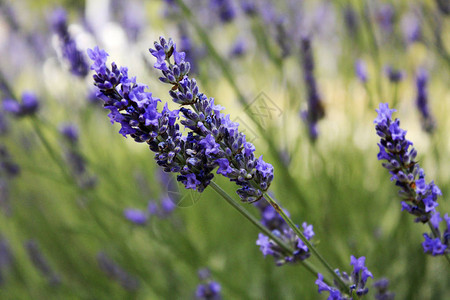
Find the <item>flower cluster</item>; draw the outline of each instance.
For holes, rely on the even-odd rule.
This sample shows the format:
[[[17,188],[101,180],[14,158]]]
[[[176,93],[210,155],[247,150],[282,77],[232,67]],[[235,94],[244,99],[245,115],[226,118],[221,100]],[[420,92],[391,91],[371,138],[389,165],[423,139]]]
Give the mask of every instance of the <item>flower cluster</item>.
[[[425,253],[428,253],[434,256],[438,255],[442,255],[450,253],[450,216],[447,214],[444,215],[444,219],[441,218],[439,212],[435,212],[430,219],[430,223],[432,227],[433,231],[434,238],[429,235],[430,234],[424,233],[423,235],[425,240],[422,244],[423,249]],[[442,235],[438,225],[443,221],[445,221],[446,228]]]
[[[401,203],[402,209],[417,217],[414,221],[425,223],[429,222],[434,230],[432,238],[428,234],[424,234],[425,242],[422,244],[425,252],[434,255],[441,255],[448,252],[449,238],[448,217],[446,214],[447,229],[442,238],[439,231],[439,222],[442,221],[439,214],[435,209],[438,205],[437,200],[438,196],[442,195],[441,191],[433,181],[427,183],[425,179],[425,174],[423,170],[415,160],[417,152],[412,146],[413,144],[405,138],[406,131],[400,128],[400,122],[398,119],[392,120],[392,114],[396,109],[389,109],[388,104],[380,103],[377,117],[375,120],[377,134],[381,137],[378,156],[378,160],[385,160],[383,166],[388,169],[392,176],[391,179],[400,189],[399,193],[403,199]]]
[[[77,49],[77,46],[75,41],[70,34],[68,30],[67,23],[67,15],[66,11],[62,8],[57,8],[53,13],[51,19],[51,25],[53,30],[58,36],[63,57],[69,65],[70,72],[75,76],[84,77],[88,74],[89,70],[88,64],[84,55],[81,51]]]
[[[385,278],[382,278],[373,283],[373,286],[376,290],[376,294],[374,295],[375,299],[380,300],[393,300],[395,297],[395,293],[388,291],[389,284],[389,280]]]
[[[351,264],[353,266],[353,270],[350,276],[345,272],[340,272],[337,268],[335,271],[343,281],[350,289],[346,293],[351,296],[354,291],[359,297],[368,294],[369,289],[365,287],[368,277],[373,278],[372,274],[365,265],[365,257],[356,258],[352,254],[350,266]],[[339,288],[337,283],[335,282],[335,286],[330,286],[326,284],[323,280],[323,275],[319,273],[318,278],[315,282],[318,287],[318,292],[321,293],[324,291],[331,293],[328,299],[333,299],[342,300],[351,299],[342,294]]]
[[[211,280],[211,274],[209,269],[207,268],[203,268],[198,271],[198,276],[200,280],[204,282],[198,285],[197,288],[195,295],[196,299],[213,300],[218,300],[222,299],[221,293],[221,285],[217,282]]]
[[[325,112],[321,98],[318,92],[316,81],[314,74],[314,63],[312,50],[311,45],[311,39],[306,36],[301,39],[301,46],[303,66],[303,73],[305,84],[307,91],[307,97],[308,109],[301,112],[301,117],[307,124],[309,128],[309,135],[312,141],[317,139],[318,135],[317,122],[325,116]]]
[[[293,255],[286,256],[285,252],[282,248],[263,233],[259,233],[256,245],[260,246],[260,249],[264,256],[271,255],[276,259],[276,264],[280,266],[286,263],[293,263],[307,259],[311,254],[308,248],[301,239],[297,237],[297,236],[284,220],[267,201],[260,201],[255,204],[260,211],[262,219],[261,218],[261,223],[273,232],[272,233],[294,249]],[[310,241],[314,235],[313,226],[304,222],[302,225],[304,236]]]
[[[430,133],[435,129],[435,122],[433,117],[430,112],[428,104],[428,94],[427,90],[428,74],[425,69],[419,69],[416,76],[416,87],[417,91],[416,102],[417,107],[421,115],[422,127],[424,130]]]
[[[427,184],[425,180],[425,174],[423,170],[415,160],[417,152],[412,146],[413,144],[405,138],[406,131],[400,128],[400,122],[398,119],[392,120],[392,113],[396,109],[389,109],[388,104],[380,103],[378,111],[378,116],[375,120],[377,134],[381,137],[380,143],[378,145],[380,150],[378,154],[378,159],[387,161],[382,164],[392,175],[391,179],[395,184],[401,188],[399,194],[405,199],[402,202],[402,209],[416,216],[416,222],[421,222],[426,223],[430,218],[437,205],[437,197],[441,195],[440,189],[432,182]]]
[[[39,108],[39,102],[38,98],[35,93],[29,92],[23,92],[20,103],[14,99],[7,98],[3,100],[3,109],[7,112],[11,114],[16,117],[22,117],[35,114]]]
[[[210,179],[209,172],[218,166],[217,174],[222,174],[242,187],[237,192],[243,201],[250,202],[259,200],[268,189],[273,178],[273,166],[263,161],[262,156],[258,158],[254,157],[255,146],[246,140],[245,135],[237,129],[239,124],[231,121],[229,116],[222,113],[223,107],[215,104],[213,98],[209,98],[200,92],[195,79],[191,79],[188,75],[190,68],[189,63],[185,61],[185,53],[176,51],[176,46],[171,39],[167,40],[161,37],[159,42],[154,42],[155,49],[150,49],[150,53],[158,59],[154,66],[162,72],[160,79],[163,83],[171,84],[172,88],[169,93],[173,101],[181,106],[180,111],[183,118],[180,123],[190,130],[186,140],[197,146],[196,152],[197,156],[190,157],[187,161],[187,167],[193,169],[204,168],[204,173],[195,173],[197,178],[191,178],[194,180],[207,183]],[[207,176],[208,180],[202,180],[202,176]]]

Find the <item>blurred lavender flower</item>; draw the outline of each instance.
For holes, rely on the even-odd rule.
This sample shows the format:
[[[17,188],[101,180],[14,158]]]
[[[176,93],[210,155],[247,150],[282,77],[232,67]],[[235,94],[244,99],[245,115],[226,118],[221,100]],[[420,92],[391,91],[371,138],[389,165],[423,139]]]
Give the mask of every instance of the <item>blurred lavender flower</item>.
[[[450,2],[447,0],[436,0],[436,3],[440,11],[445,15],[450,15]]]
[[[240,38],[236,39],[231,48],[230,55],[231,58],[238,57],[240,57],[244,55],[246,50],[246,44],[244,39]]]
[[[198,276],[201,281],[205,281],[205,283],[200,284],[197,286],[196,295],[195,293],[196,299],[213,300],[218,300],[222,299],[220,292],[221,292],[221,288],[220,284],[210,279],[211,275],[210,270],[207,268],[203,268],[198,270]]]
[[[0,111],[0,136],[2,136],[6,134],[7,133],[9,129],[9,125],[5,115],[3,111],[1,109]]]
[[[314,74],[314,63],[312,50],[311,45],[311,40],[308,36],[304,36],[301,41],[302,62],[303,68],[303,72],[304,80],[307,91],[307,100],[308,106],[307,110],[301,112],[301,117],[307,124],[309,128],[309,135],[312,141],[316,140],[318,136],[317,122],[325,116],[325,112],[320,95],[318,93],[316,82]]]
[[[365,257],[356,258],[352,254],[350,266],[351,265],[353,266],[353,270],[350,276],[345,272],[340,272],[337,268],[335,271],[344,282],[346,286],[350,286],[350,291],[344,291],[350,295],[355,291],[358,297],[368,294],[369,289],[365,287],[368,277],[373,278],[372,274],[365,265]],[[334,284],[337,286],[330,286],[326,284],[323,280],[323,275],[319,273],[318,278],[315,283],[318,287],[318,292],[321,293],[324,291],[331,293],[328,299],[354,299],[343,296],[336,283]]]
[[[78,185],[82,188],[89,189],[95,187],[98,179],[94,176],[89,174],[87,170],[86,164],[86,160],[80,152],[78,142],[79,138],[78,129],[75,124],[64,123],[60,125],[59,130],[65,141],[69,146],[64,148],[64,150],[66,161]]]
[[[53,11],[50,22],[53,30],[58,36],[63,57],[69,65],[70,72],[74,75],[80,77],[84,77],[88,74],[89,70],[87,62],[83,52],[79,51],[75,41],[70,34],[68,30],[67,23],[67,15],[66,11],[62,8],[58,8]]]
[[[368,78],[367,67],[366,63],[362,59],[358,59],[355,63],[355,72],[358,78],[361,82],[365,84],[367,82]]]
[[[261,223],[269,229],[275,235],[292,247],[295,250],[291,256],[286,256],[282,248],[268,237],[262,233],[259,233],[256,245],[260,246],[260,249],[264,256],[271,255],[276,259],[276,264],[280,266],[286,263],[293,263],[307,259],[310,255],[310,252],[308,248],[301,239],[299,239],[292,229],[288,225],[280,215],[276,212],[274,208],[265,201],[260,201],[254,204],[260,211],[262,219],[261,218]],[[314,235],[313,227],[305,222],[302,224],[304,236],[310,241]]]
[[[412,43],[420,40],[422,36],[420,20],[415,15],[411,13],[406,13],[402,18],[401,23],[401,27],[404,39],[407,44],[411,44]]]
[[[428,77],[428,73],[425,69],[421,68],[416,72],[416,87],[417,91],[416,102],[417,107],[421,115],[422,127],[426,132],[431,133],[435,130],[435,122],[433,117],[430,112],[428,102],[428,93],[427,89]]]
[[[17,177],[20,173],[20,166],[16,163],[15,163],[10,154],[6,146],[0,144],[0,173],[1,177],[9,178],[9,179]]]
[[[144,3],[146,2],[138,1],[116,1],[111,2],[112,9],[117,18],[125,31],[127,36],[131,41],[136,42],[140,35],[146,24],[146,17]]]
[[[381,28],[385,33],[390,34],[393,32],[393,28],[395,15],[394,7],[390,4],[386,3],[380,6],[376,14],[376,20]]]
[[[24,243],[24,246],[30,259],[35,267],[40,271],[42,275],[46,277],[51,285],[58,285],[61,283],[61,279],[51,268],[48,262],[39,249],[37,243],[33,240],[29,240]]]
[[[116,281],[125,289],[130,291],[134,291],[138,289],[140,284],[138,279],[128,273],[124,270],[111,259],[103,252],[99,252],[97,255],[97,262],[101,270],[108,276],[112,279]]]
[[[378,300],[393,300],[395,297],[395,293],[388,291],[389,282],[388,279],[384,278],[381,279],[373,283],[373,287],[377,290],[377,292],[374,297]]]
[[[210,0],[210,5],[212,10],[216,12],[220,19],[223,23],[228,23],[232,21],[236,16],[236,10],[232,1],[230,0]]]
[[[141,210],[132,208],[126,208],[128,209],[124,209],[124,215],[126,219],[133,223],[137,225],[144,225],[147,223],[148,219],[148,214],[145,212]]]
[[[392,66],[389,65],[385,67],[385,71],[386,75],[391,83],[397,83],[403,80],[405,76],[405,72],[401,70],[394,69]]]
[[[0,286],[3,285],[4,281],[5,272],[7,272],[14,259],[9,243],[7,239],[1,235],[0,236]]]
[[[255,16],[257,13],[258,12],[256,2],[255,0],[243,0],[239,2],[242,10],[247,16]]]
[[[3,108],[5,111],[10,113],[16,117],[22,117],[35,114],[39,108],[39,101],[37,97],[34,93],[30,92],[23,92],[22,94],[21,103],[13,99],[3,99]]]
[[[348,4],[347,4],[344,9],[343,16],[344,14],[344,21],[347,29],[350,35],[350,36],[354,37],[358,30],[359,23],[358,18],[358,16],[355,10],[352,5]]]

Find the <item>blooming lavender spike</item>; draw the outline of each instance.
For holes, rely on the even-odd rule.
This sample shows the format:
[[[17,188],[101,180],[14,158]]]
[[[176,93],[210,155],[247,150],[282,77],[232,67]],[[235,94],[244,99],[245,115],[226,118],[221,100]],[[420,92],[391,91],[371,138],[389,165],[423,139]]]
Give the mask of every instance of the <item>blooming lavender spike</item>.
[[[378,144],[380,151],[378,155],[378,160],[385,160],[383,166],[388,169],[390,174],[392,175],[391,179],[400,189],[399,194],[404,199],[401,203],[402,209],[415,216],[416,216],[415,222],[429,223],[436,228],[437,237],[433,232],[432,236],[424,233],[425,241],[422,245],[425,253],[429,253],[433,255],[441,255],[448,252],[448,238],[440,237],[438,226],[440,216],[435,209],[438,205],[437,200],[442,194],[438,186],[432,181],[428,184],[425,179],[425,173],[415,160],[417,152],[412,146],[413,144],[405,138],[406,131],[399,127],[400,123],[398,119],[393,120],[392,115],[393,109],[389,109],[388,104],[380,103],[379,109],[377,109],[378,115],[375,121],[377,134],[381,137],[380,143]]]
[[[416,102],[417,107],[421,115],[422,127],[426,132],[431,133],[435,130],[435,122],[433,117],[430,112],[428,104],[428,93],[427,89],[428,77],[428,72],[424,69],[420,68],[417,72],[416,77],[416,87],[417,91]]]
[[[239,124],[231,121],[229,115],[225,116],[221,111],[223,107],[214,104],[214,98],[209,98],[200,92],[195,79],[188,78],[189,64],[185,60],[185,54],[176,50],[176,45],[171,39],[167,40],[161,37],[159,42],[155,42],[155,48],[150,50],[151,54],[157,58],[157,63],[153,66],[162,72],[161,81],[172,85],[172,89],[169,93],[175,103],[181,105],[180,112],[183,118],[180,123],[191,131],[186,138],[186,142],[198,144],[197,154],[201,153],[204,156],[188,158],[186,170],[190,168],[197,168],[201,165],[206,166],[208,171],[214,169],[219,166],[217,173],[225,176],[242,187],[236,191],[243,201],[248,202],[256,201],[262,198],[263,192],[267,191],[273,178],[273,167],[264,161],[262,157],[256,158],[253,153],[255,148],[252,144],[246,141],[245,135],[238,130]],[[178,179],[184,180],[190,185],[197,185],[197,181],[201,182],[204,174],[196,172],[191,172],[193,175],[179,177]]]
[[[29,240],[24,243],[24,246],[28,254],[30,259],[35,267],[40,271],[42,275],[46,277],[51,285],[60,285],[61,279],[51,268],[48,262],[39,249],[37,243],[33,240]]]
[[[53,11],[51,18],[51,26],[54,31],[58,36],[63,57],[69,65],[70,72],[74,75],[80,77],[84,77],[88,74],[89,68],[85,57],[83,53],[77,49],[77,46],[75,41],[71,36],[68,30],[67,25],[67,15],[66,11],[62,8],[58,8]]]
[[[433,231],[432,236],[426,233],[423,234],[425,240],[422,245],[424,252],[430,254],[434,256],[447,254],[450,253],[450,218],[448,214],[444,214],[444,219],[441,218],[439,212],[434,212],[432,216],[429,221],[434,230]],[[439,226],[442,221],[444,221],[446,227],[445,232],[441,233]]]
[[[293,263],[307,259],[311,255],[310,251],[303,241],[297,237],[297,236],[284,220],[267,201],[261,201],[254,204],[258,208],[261,214],[261,223],[287,244],[291,246],[294,251],[292,255],[286,256],[286,254],[281,247],[264,234],[259,233],[256,245],[260,246],[260,250],[264,256],[270,255],[274,257],[278,266],[280,266],[286,263]],[[313,226],[304,222],[302,225],[304,236],[311,242],[312,238],[314,237]]]
[[[125,289],[130,291],[134,291],[138,289],[140,284],[138,279],[128,273],[118,265],[110,258],[103,252],[99,252],[97,255],[97,261],[100,268],[104,273],[112,279],[116,281]]]
[[[217,282],[213,281],[210,279],[211,275],[210,270],[207,268],[203,268],[198,271],[198,272],[199,279],[205,282],[198,285],[197,288],[195,296],[196,296],[196,299],[213,300],[218,300],[222,299],[220,292],[221,292],[221,285]]]
[[[391,66],[387,66],[386,65],[385,70],[386,75],[391,83],[397,83],[403,80],[405,76],[405,72],[401,70],[395,69]]]
[[[365,265],[365,257],[356,258],[352,254],[350,266],[351,264],[353,267],[353,272],[349,275],[345,272],[340,272],[337,268],[335,271],[346,285],[350,287],[350,290],[344,292],[351,295],[354,291],[358,297],[360,297],[367,294],[369,290],[366,286],[367,278],[373,278],[372,274]],[[330,293],[330,297],[327,299],[354,299],[352,298],[348,298],[343,294],[341,292],[336,282],[335,281],[335,286],[330,286],[326,284],[323,280],[323,275],[319,273],[318,278],[315,283],[318,287],[318,292],[320,293],[326,291]]]
[[[68,142],[74,145],[78,143],[79,133],[78,134],[78,129],[74,124],[66,123],[62,123],[59,129],[61,134],[65,137]]]
[[[228,23],[232,21],[235,18],[236,14],[236,10],[231,0],[210,0],[210,3],[212,10],[216,12],[223,23]]]
[[[301,40],[301,46],[303,66],[303,72],[304,80],[307,91],[307,99],[308,109],[301,112],[301,117],[307,124],[309,128],[309,135],[311,140],[315,141],[318,136],[317,122],[325,116],[325,112],[320,95],[319,95],[314,74],[314,63],[312,50],[311,45],[311,40],[308,36],[304,36]]]

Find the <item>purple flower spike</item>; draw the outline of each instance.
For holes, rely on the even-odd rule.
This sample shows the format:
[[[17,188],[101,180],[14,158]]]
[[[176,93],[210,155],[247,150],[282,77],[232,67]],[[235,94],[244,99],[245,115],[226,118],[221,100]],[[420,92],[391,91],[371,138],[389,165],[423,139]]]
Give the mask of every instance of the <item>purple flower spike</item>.
[[[126,219],[133,223],[137,225],[144,225],[146,224],[148,219],[148,215],[145,212],[138,209],[135,209],[129,208],[124,210],[124,215]]]

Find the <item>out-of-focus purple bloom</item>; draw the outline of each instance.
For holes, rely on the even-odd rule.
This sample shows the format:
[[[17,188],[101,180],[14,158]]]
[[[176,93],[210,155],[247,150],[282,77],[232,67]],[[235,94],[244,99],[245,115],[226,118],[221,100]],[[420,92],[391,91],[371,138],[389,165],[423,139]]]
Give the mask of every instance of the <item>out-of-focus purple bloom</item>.
[[[216,12],[222,22],[225,23],[231,22],[236,16],[236,10],[231,0],[210,0],[211,9]]]
[[[344,19],[346,27],[348,30],[351,36],[355,35],[358,29],[359,22],[358,20],[358,16],[355,10],[352,5],[348,4],[344,9]]]
[[[376,290],[375,299],[380,300],[391,300],[395,299],[395,293],[388,291],[389,284],[389,280],[385,278],[383,278],[373,283],[373,286]]]
[[[391,82],[393,83],[397,83],[403,80],[405,76],[405,72],[401,70],[395,69],[391,66],[387,66],[386,65],[385,70],[386,75],[390,81]]]
[[[376,14],[376,19],[382,30],[389,34],[392,33],[395,15],[394,7],[390,4],[383,4],[379,9]]]
[[[128,273],[118,265],[110,258],[103,252],[99,252],[97,255],[97,261],[100,268],[107,276],[116,281],[125,289],[130,291],[134,291],[138,289],[140,284],[138,279]]]
[[[5,146],[1,145],[0,146],[0,175],[4,175],[7,178],[12,178],[17,177],[20,173],[20,168],[18,164],[14,162],[8,150]]]
[[[432,133],[435,128],[435,122],[433,117],[430,112],[428,102],[428,93],[427,89],[428,77],[428,73],[425,69],[421,68],[416,72],[416,89],[417,93],[416,100],[416,105],[421,115],[422,127],[426,132]]]
[[[0,236],[0,287],[2,284],[3,286],[5,273],[6,273],[13,262],[14,258],[8,240],[1,235]]]
[[[10,113],[16,117],[21,117],[35,114],[39,108],[39,101],[37,97],[34,93],[26,91],[22,93],[21,102],[11,99],[5,99],[3,102],[3,108],[5,111]]]
[[[78,142],[79,134],[78,129],[75,124],[65,123],[61,125],[59,129],[61,134],[66,138],[66,140],[72,144],[77,144]]]
[[[257,8],[256,1],[254,0],[244,0],[240,1],[241,8],[245,14],[249,16],[253,16],[257,14]]]
[[[133,223],[137,225],[144,225],[146,224],[148,220],[148,216],[144,211],[137,209],[132,208],[128,208],[124,210],[124,215],[126,219]]]
[[[9,125],[6,117],[3,111],[1,109],[0,112],[0,136],[4,135],[8,132],[9,128]]]
[[[412,43],[420,40],[422,36],[421,24],[419,18],[413,14],[412,13],[408,13],[403,16],[401,22],[401,27],[404,39],[407,44],[411,44]]]
[[[231,48],[230,55],[232,57],[239,57],[244,55],[246,50],[246,44],[244,39],[238,38],[234,43]]]
[[[51,26],[54,31],[58,36],[63,57],[69,65],[70,72],[75,76],[84,77],[88,74],[89,68],[84,53],[78,50],[75,40],[73,39],[68,30],[67,23],[67,14],[65,10],[61,7],[54,10],[51,17]]]
[[[447,0],[436,0],[437,5],[440,11],[445,15],[450,15],[450,2]]]
[[[366,83],[368,79],[367,65],[366,64],[362,59],[358,59],[355,63],[355,72],[358,78],[362,83]]]
[[[308,36],[304,36],[301,41],[302,62],[303,66],[303,74],[305,85],[307,92],[307,102],[308,106],[307,110],[301,112],[301,116],[308,126],[309,130],[309,135],[312,141],[314,141],[318,138],[317,122],[325,116],[325,112],[321,98],[318,92],[317,87],[316,80],[314,74],[314,62],[311,44],[311,40]]]
[[[211,276],[211,270],[210,272],[209,268],[202,268],[198,270],[197,274],[200,280],[208,280]]]
[[[208,283],[198,285],[196,292],[196,299],[213,300],[218,300],[222,299],[220,292],[221,292],[221,288],[220,284],[214,281],[211,281]]]
[[[61,283],[61,279],[51,268],[47,260],[43,255],[39,249],[37,243],[33,240],[29,240],[24,243],[24,246],[27,252],[29,257],[33,264],[39,272],[46,277],[51,285],[58,285]]]

